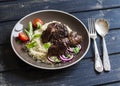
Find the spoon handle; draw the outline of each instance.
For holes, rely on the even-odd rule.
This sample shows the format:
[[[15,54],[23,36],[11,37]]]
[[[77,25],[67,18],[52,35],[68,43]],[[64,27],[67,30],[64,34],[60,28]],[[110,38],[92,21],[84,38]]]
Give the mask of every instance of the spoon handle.
[[[94,44],[95,52],[95,70],[98,72],[102,72],[103,71],[103,67],[102,63],[98,50],[95,38],[94,40]]]
[[[110,61],[109,58],[107,49],[105,39],[103,36],[102,40],[103,38],[103,63],[105,71],[110,71],[111,69]]]

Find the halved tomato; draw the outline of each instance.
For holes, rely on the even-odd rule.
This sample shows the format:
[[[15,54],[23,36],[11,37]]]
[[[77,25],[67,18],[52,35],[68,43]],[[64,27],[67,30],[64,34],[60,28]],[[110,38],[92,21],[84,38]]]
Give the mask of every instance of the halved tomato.
[[[32,22],[33,26],[36,28],[41,27],[39,26],[43,25],[43,21],[39,18],[35,18]]]
[[[18,36],[18,38],[22,41],[28,41],[29,39],[28,37],[24,32],[20,32]]]

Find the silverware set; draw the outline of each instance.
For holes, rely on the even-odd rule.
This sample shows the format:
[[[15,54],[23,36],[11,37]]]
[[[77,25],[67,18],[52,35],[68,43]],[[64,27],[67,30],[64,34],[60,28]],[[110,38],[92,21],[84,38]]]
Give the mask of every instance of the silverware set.
[[[94,20],[96,19],[94,18],[88,18],[88,26],[90,38],[93,39],[94,44],[95,58],[95,70],[98,72],[102,72],[104,67],[105,72],[106,71],[110,71],[111,69],[110,62],[107,49],[105,40],[104,36],[108,33],[109,25],[107,21],[107,20],[101,18],[101,19]],[[100,57],[99,52],[97,46],[96,40],[97,36],[97,32],[102,38],[103,44],[103,63]]]

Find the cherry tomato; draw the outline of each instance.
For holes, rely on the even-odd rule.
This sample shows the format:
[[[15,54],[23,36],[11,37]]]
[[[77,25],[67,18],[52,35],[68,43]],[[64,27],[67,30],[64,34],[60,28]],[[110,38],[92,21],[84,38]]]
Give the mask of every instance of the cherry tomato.
[[[29,39],[27,35],[25,33],[21,32],[20,32],[18,36],[18,38],[22,41],[28,41]]]
[[[32,22],[33,25],[36,29],[39,25],[43,25],[43,21],[39,18],[35,18]]]

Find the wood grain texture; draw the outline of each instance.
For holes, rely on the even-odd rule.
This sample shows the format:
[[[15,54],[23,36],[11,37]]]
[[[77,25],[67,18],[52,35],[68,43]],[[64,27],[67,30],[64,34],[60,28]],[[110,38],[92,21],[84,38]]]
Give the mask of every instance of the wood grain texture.
[[[101,85],[116,86],[120,85],[120,45],[119,47],[120,41],[120,16],[119,18],[120,12],[120,0],[114,0],[116,1],[110,0],[93,0],[95,1],[85,0],[55,0],[13,0],[12,2],[8,0],[4,0],[6,1],[0,2],[0,86],[34,86],[32,85],[41,86],[84,86]],[[64,69],[60,70],[52,71],[43,70],[34,68],[25,63],[18,58],[13,51],[10,44],[10,36],[12,29],[17,21],[21,18],[29,13],[40,10],[45,10],[48,9],[55,9],[65,11],[70,13],[74,15],[80,19],[87,27],[87,19],[91,17],[98,18],[105,18],[109,21],[110,25],[110,29],[109,34],[105,37],[110,58],[111,65],[112,69],[110,72],[104,72],[100,74],[96,73],[94,69],[94,53],[92,44],[87,54],[84,59],[83,59],[75,65],[71,67]],[[101,39],[98,35],[97,41],[101,57],[102,57],[102,44]]]
[[[118,81],[114,82],[112,84],[112,82],[105,85],[102,86],[119,86],[120,84],[120,82]]]
[[[14,1],[16,0],[0,0],[0,2],[9,2]]]
[[[112,55],[110,56],[112,69],[110,72],[104,72],[100,74],[97,74],[94,70],[93,65],[94,65],[91,59],[83,60],[77,64],[69,68],[60,70],[53,71],[49,71],[37,69],[31,68],[32,69],[19,70],[6,72],[0,73],[0,83],[3,85],[20,85],[24,86],[29,85],[33,85],[50,86],[87,86],[96,85],[104,83],[114,82],[115,81],[119,81],[120,79],[120,70],[119,66],[120,58],[120,54],[116,54],[118,55]]]
[[[23,70],[28,68],[32,66],[30,66],[28,65],[18,58],[18,57],[13,51],[11,47],[11,45],[7,45],[3,46],[0,46],[0,72],[4,71],[11,70],[23,69]]]
[[[19,19],[28,14],[35,11],[41,10],[52,9],[61,10],[69,12],[78,12],[87,11],[101,9],[116,7],[119,7],[120,1],[118,0],[115,1],[115,2],[112,0],[96,0],[92,1],[86,0],[81,0],[83,1],[79,0],[74,1],[72,0],[56,0],[58,1],[54,0],[37,0],[23,1],[19,0],[21,1],[17,1],[2,3],[0,3],[0,21],[12,20]]]
[[[82,13],[73,13],[73,15],[74,15],[83,21],[87,27],[87,19],[92,16],[94,15],[97,18],[101,17],[105,18],[109,21],[110,25],[110,31],[108,35],[106,37],[106,41],[109,54],[119,53],[120,51],[120,45],[119,47],[120,40],[120,36],[119,32],[120,34],[120,29],[114,29],[119,27],[119,21],[120,21],[119,17],[117,18],[116,16],[119,16],[119,12],[118,14],[119,9],[114,9],[110,11],[105,12],[107,11],[104,11],[104,15],[105,16],[98,16],[103,14],[103,13],[99,11],[86,12]],[[4,22],[0,23],[0,43],[1,45],[0,52],[2,52],[2,55],[0,55],[1,61],[2,63],[3,61],[3,65],[1,62],[1,71],[5,71],[9,69],[13,69],[15,68],[16,70],[17,66],[18,66],[19,66],[19,60],[16,61],[18,61],[18,65],[15,61],[17,60],[13,60],[18,57],[14,55],[16,54],[12,51],[12,49],[10,43],[10,35],[12,30],[14,26],[17,21],[7,21],[9,22]],[[93,57],[94,59],[94,52],[92,44],[89,50],[89,51],[85,57],[86,58]],[[97,41],[99,50],[99,51],[102,58],[102,44],[101,39],[98,35]],[[8,56],[7,55],[8,53],[9,57],[8,59],[10,59],[9,63],[5,62],[4,64],[4,61],[8,60],[3,58]],[[4,67],[4,65],[8,65],[11,67]],[[111,13],[115,15],[112,17],[111,17],[110,13],[111,15]],[[20,68],[18,67],[18,69],[23,68],[20,66]],[[11,65],[15,64],[17,65],[13,66]],[[117,22],[115,21],[118,20]],[[7,51],[5,52],[2,51]],[[16,57],[14,58],[11,57]],[[115,45],[117,46],[114,46]],[[13,55],[15,56],[12,56]]]

